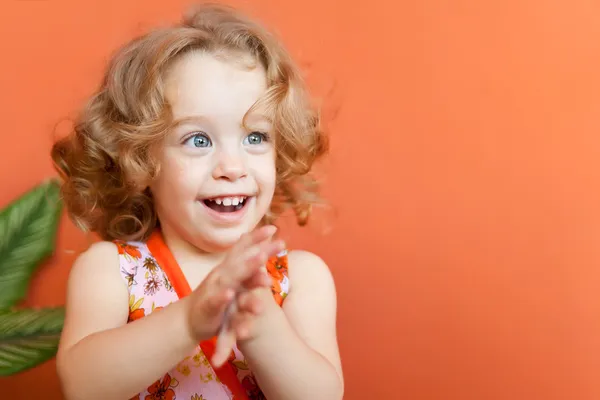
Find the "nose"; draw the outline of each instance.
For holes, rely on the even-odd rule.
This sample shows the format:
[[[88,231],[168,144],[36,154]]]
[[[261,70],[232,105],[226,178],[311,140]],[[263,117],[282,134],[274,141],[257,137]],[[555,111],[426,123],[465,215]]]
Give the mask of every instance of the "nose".
[[[224,180],[235,181],[244,177],[247,175],[247,167],[243,155],[242,155],[235,151],[222,151],[219,152],[217,164],[213,170],[213,178],[219,180]]]

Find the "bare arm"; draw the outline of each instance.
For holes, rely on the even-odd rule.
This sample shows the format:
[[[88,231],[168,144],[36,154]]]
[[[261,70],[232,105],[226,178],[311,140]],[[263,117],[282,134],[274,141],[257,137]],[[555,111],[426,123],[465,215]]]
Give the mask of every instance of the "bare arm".
[[[336,335],[336,295],[333,279],[325,263],[315,255],[305,252],[292,252],[289,256],[291,290],[281,310],[271,299],[265,311],[257,321],[256,325],[259,332],[253,339],[240,343],[240,348],[246,357],[259,385],[269,400],[317,399],[330,400],[343,399],[343,377]]]
[[[129,304],[127,288],[119,272],[118,252],[115,245],[105,242],[96,244],[78,258],[69,277],[66,320],[57,357],[57,366],[65,395],[69,400],[128,399],[150,385],[192,352],[199,341],[213,337],[222,323],[224,311],[240,286],[250,290],[260,287],[268,287],[270,282],[261,270],[264,260],[280,251],[283,246],[282,242],[270,240],[275,231],[274,227],[265,226],[243,236],[230,252],[224,261],[212,270],[206,278],[189,296],[143,318],[127,324]],[[246,316],[261,312],[252,310],[252,302],[245,307],[240,307],[240,312]]]
[[[128,399],[155,381],[191,352],[197,344],[190,333],[187,324],[187,299],[181,300],[143,318],[127,324],[128,312],[128,291],[119,273],[119,261],[116,246],[111,243],[96,243],[76,260],[69,277],[65,326],[62,334],[57,360],[58,373],[67,399]]]

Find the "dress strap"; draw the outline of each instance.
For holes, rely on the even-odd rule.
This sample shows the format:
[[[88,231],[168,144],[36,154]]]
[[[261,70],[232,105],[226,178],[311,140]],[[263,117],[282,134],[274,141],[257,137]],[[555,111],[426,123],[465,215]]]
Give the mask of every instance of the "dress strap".
[[[161,232],[157,229],[151,235],[147,242],[147,246],[154,257],[167,276],[180,299],[190,294],[192,290],[176,260],[164,241]],[[248,400],[247,393],[239,381],[236,373],[230,363],[226,363],[219,368],[215,368],[211,362],[211,366],[223,384],[227,386],[232,393],[234,400]],[[208,340],[202,341],[199,344],[206,358],[210,361],[215,351],[216,337]]]

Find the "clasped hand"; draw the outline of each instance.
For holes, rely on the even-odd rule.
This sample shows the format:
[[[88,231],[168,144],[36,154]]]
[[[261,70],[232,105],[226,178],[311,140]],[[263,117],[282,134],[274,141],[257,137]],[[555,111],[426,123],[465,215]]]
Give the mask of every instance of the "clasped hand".
[[[273,236],[277,230],[274,226],[265,226],[242,236],[229,252],[224,261],[214,268],[204,281],[194,290],[189,299],[188,323],[190,332],[196,341],[205,340],[218,334],[215,352],[211,361],[215,367],[221,366],[227,359],[237,340],[249,340],[254,335],[256,318],[271,304],[265,304],[268,298],[264,295],[271,285],[271,279],[264,268],[268,259],[284,249],[284,243],[280,240],[274,240]]]

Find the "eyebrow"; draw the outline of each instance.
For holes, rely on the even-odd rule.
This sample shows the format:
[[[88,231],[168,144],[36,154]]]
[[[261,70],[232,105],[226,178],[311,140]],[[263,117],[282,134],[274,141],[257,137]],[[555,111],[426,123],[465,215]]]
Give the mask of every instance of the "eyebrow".
[[[173,120],[172,127],[175,128],[187,124],[195,124],[210,123],[210,118],[206,116],[202,115],[194,115],[190,116],[187,116]],[[255,111],[251,113],[246,113],[242,122],[242,126],[246,123],[259,122],[263,121],[265,122],[272,123],[272,121],[265,113]]]
[[[205,116],[199,115],[196,115],[192,116],[188,116],[176,119],[173,121],[172,126],[173,128],[186,124],[196,124],[209,122],[209,118]]]

